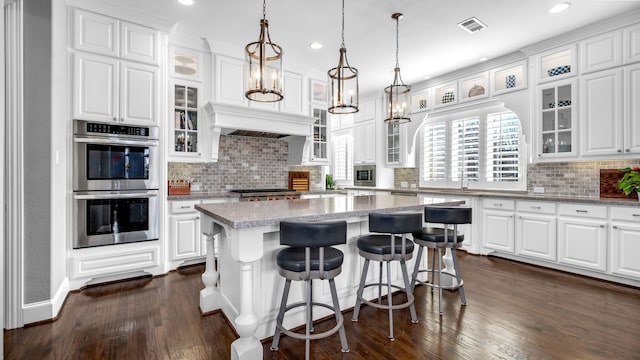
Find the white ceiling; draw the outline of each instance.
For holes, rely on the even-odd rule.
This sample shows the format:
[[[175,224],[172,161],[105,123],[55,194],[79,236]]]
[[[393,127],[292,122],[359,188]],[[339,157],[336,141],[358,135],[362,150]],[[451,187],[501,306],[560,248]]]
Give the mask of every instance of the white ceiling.
[[[640,9],[640,0],[615,1],[611,0],[572,0],[572,7],[561,13],[549,15],[548,10],[561,0],[345,0],[345,43],[350,64],[359,69],[361,93],[384,88],[393,80],[392,70],[395,65],[395,21],[391,19],[391,13],[400,12],[405,16],[400,22],[399,39],[400,44],[399,61],[403,78],[409,84],[421,81],[428,75],[435,76],[478,63],[480,57],[496,58],[523,47],[595,22],[601,19]],[[289,62],[298,67],[308,67],[322,74],[337,64],[340,42],[341,0],[267,0],[267,11],[272,41],[283,47],[285,68]],[[176,31],[202,37],[242,49],[247,43],[258,40],[259,22],[262,16],[262,0],[195,0],[195,4],[189,7],[178,4],[176,0],[108,0],[109,3],[139,10],[147,14],[177,22]],[[458,27],[457,23],[474,15],[489,27],[475,34],[470,34]],[[324,46],[321,50],[312,50],[308,46],[311,41],[321,42]]]

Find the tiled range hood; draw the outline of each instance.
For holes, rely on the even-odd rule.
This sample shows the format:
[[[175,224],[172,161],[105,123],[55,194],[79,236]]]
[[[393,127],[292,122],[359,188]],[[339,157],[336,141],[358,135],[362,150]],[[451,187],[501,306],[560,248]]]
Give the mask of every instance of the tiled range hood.
[[[273,138],[281,138],[290,142],[304,143],[302,152],[311,150],[313,135],[312,129],[315,119],[311,117],[302,115],[232,105],[220,103],[208,102],[204,107],[209,117],[212,141],[211,156],[211,161],[218,161],[219,135],[227,135],[235,132],[245,135]]]

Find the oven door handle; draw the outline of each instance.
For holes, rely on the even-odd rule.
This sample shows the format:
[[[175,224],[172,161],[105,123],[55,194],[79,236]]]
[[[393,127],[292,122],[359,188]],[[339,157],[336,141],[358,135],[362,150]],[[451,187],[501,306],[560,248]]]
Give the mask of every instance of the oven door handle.
[[[127,199],[131,198],[152,197],[158,197],[158,191],[147,191],[145,192],[135,192],[131,193],[129,192],[125,193],[119,192],[103,192],[97,193],[93,192],[89,193],[77,193],[73,195],[75,200],[86,200],[109,199]]]
[[[148,146],[153,147],[159,146],[157,141],[149,141],[129,140],[106,138],[96,138],[78,137],[74,137],[74,142],[79,143],[105,144],[118,145]]]

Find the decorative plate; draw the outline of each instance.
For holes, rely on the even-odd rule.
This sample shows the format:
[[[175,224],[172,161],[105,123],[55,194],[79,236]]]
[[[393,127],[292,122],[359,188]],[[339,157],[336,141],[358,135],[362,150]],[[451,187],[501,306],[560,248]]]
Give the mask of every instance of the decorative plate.
[[[468,97],[472,97],[482,95],[485,93],[485,88],[479,85],[475,85],[474,83],[474,86],[469,90]]]
[[[571,105],[571,100],[561,100],[563,101],[558,101],[558,107],[569,106]]]
[[[453,91],[447,91],[449,92],[445,92],[442,97],[442,104],[450,103],[454,101],[455,100],[455,96]]]
[[[550,69],[547,71],[549,76],[556,76],[562,74],[567,73],[571,71],[571,66],[569,65],[563,65],[565,66],[561,66]]]

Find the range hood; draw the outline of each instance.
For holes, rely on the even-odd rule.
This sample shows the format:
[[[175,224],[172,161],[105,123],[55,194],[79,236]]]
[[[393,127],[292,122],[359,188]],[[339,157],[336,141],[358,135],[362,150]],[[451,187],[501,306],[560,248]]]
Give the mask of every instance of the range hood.
[[[219,135],[231,135],[252,136],[285,140],[290,143],[303,144],[304,150],[310,149],[313,137],[313,125],[316,119],[311,117],[302,115],[262,109],[257,109],[241,106],[220,103],[208,102],[204,107],[209,117],[212,142],[211,160],[218,161]]]

